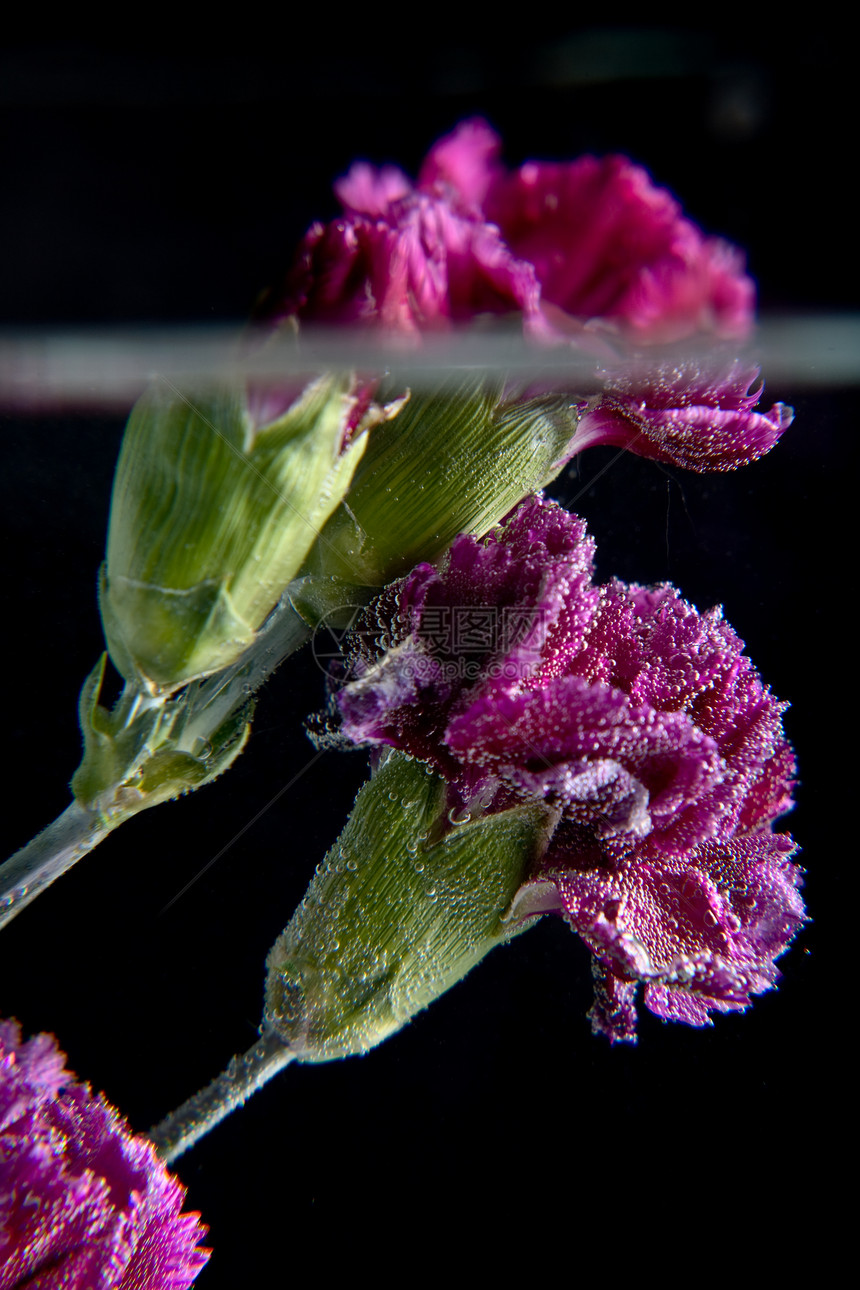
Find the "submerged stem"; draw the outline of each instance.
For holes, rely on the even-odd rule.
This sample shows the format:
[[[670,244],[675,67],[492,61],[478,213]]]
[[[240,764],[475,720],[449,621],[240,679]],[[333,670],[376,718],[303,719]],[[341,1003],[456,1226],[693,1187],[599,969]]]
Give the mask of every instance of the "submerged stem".
[[[88,733],[102,680],[104,663],[99,664],[85,684],[81,716],[85,739],[84,761],[72,783],[73,789],[89,806],[76,799],[61,816],[0,866],[0,928],[118,826],[140,810],[201,786],[229,766],[244,744],[228,726],[231,717],[248,705],[249,698],[284,659],[305,643],[313,631],[294,610],[285,596],[242,658],[222,672],[193,684],[174,698],[151,700],[133,683],[127,683],[109,718],[103,713],[96,729]],[[200,774],[201,761],[189,767],[194,774],[182,781],[175,763],[168,763],[164,778],[165,788],[159,795],[157,782],[138,792],[139,772],[147,773],[156,755],[174,751],[192,755],[212,741],[216,751]],[[217,739],[227,729],[225,749],[218,750]]]
[[[234,1056],[225,1070],[207,1086],[163,1119],[148,1135],[162,1160],[168,1165],[189,1148],[297,1056],[274,1031],[268,1031],[242,1056]]]
[[[107,836],[112,827],[97,813],[74,801],[61,815],[28,843],[0,866],[0,928],[7,923],[39,894]]]
[[[210,677],[192,684],[187,691],[181,729],[176,745],[179,749],[192,750],[196,740],[209,738],[227,718],[261,687],[275,669],[311,637],[312,629],[296,612],[285,595],[269,616],[254,642],[235,663]]]

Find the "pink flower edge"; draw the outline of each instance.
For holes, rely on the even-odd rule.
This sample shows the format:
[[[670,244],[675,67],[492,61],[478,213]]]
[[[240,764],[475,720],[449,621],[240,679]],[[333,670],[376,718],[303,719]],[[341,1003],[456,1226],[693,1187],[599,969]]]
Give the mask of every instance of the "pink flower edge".
[[[22,1043],[20,1027],[13,1021],[0,1022],[0,1137],[4,1158],[0,1210],[0,1290],[8,1290],[20,1284],[48,1289],[61,1276],[66,1290],[187,1290],[212,1253],[199,1245],[207,1231],[198,1214],[180,1212],[186,1190],[159,1160],[150,1141],[132,1131],[118,1112],[65,1069],[65,1059],[52,1035],[40,1034]]]

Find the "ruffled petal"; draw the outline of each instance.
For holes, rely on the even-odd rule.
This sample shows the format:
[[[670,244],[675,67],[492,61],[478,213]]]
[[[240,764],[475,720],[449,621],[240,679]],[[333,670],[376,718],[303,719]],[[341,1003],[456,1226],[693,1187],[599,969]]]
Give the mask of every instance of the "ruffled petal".
[[[669,192],[655,186],[645,171],[620,155],[601,158],[586,156],[569,163],[530,162],[508,175],[499,175],[490,185],[484,205],[488,217],[498,224],[514,254],[534,264],[545,301],[580,319],[607,318],[618,322],[636,341],[667,343],[704,331],[727,337],[744,336],[752,324],[755,286],[745,273],[742,253],[717,239],[707,238],[685,217]]]
[[[404,334],[447,327],[485,313],[534,315],[539,307],[539,288],[532,266],[513,255],[494,226],[441,198],[411,192],[370,215],[354,209],[327,225],[314,224],[302,241],[278,305],[278,316],[294,316],[311,323],[373,325]],[[374,206],[369,196],[363,205]]]
[[[758,368],[735,361],[709,365],[691,360],[680,364],[662,363],[649,369],[605,374],[605,392],[595,399],[582,418],[574,444],[575,451],[601,443],[623,447],[642,456],[700,472],[733,470],[766,455],[793,421],[793,409],[779,402],[766,413],[753,411],[762,391],[748,392],[760,373]]]
[[[68,1074],[53,1036],[41,1035],[22,1044],[18,1025],[0,1022],[0,1153],[4,1159],[0,1196],[0,1288],[25,1283],[47,1290],[61,1284],[69,1290],[187,1290],[210,1255],[199,1243],[206,1231],[195,1213],[181,1213],[185,1190],[160,1162],[151,1143],[133,1133],[115,1110]]]
[[[382,219],[386,217],[392,204],[408,196],[412,190],[411,182],[399,168],[392,166],[377,168],[365,163],[360,162],[353,165],[345,176],[334,183],[334,191],[346,211],[374,219]]]
[[[722,842],[707,842],[679,857],[667,858],[646,838],[615,865],[608,857],[599,865],[577,845],[566,851],[564,838],[551,848],[537,881],[555,883],[566,919],[587,944],[597,960],[597,1027],[615,1039],[631,1037],[629,1018],[630,992],[622,992],[628,1009],[622,1033],[606,1019],[606,998],[614,999],[620,987],[613,981],[646,983],[645,1005],[659,1016],[696,1025],[709,1024],[709,1012],[745,1009],[754,995],[772,988],[778,976],[775,960],[783,953],[806,917],[798,891],[802,873],[790,860],[796,849],[788,836],[767,831]]]
[[[472,118],[461,123],[432,147],[419,172],[418,189],[427,192],[447,192],[466,208],[481,211],[491,182],[503,171],[499,159],[501,148],[501,139],[482,118]]]
[[[467,710],[451,719],[444,742],[466,762],[491,767],[525,795],[546,797],[570,818],[589,822],[600,837],[626,832],[643,835],[659,828],[665,845],[688,846],[714,833],[709,816],[687,808],[721,781],[723,765],[714,741],[702,733],[685,715],[631,705],[626,695],[601,683],[591,685],[578,676],[552,680],[542,688],[513,695],[487,689]],[[682,827],[672,828],[678,814],[685,816]]]

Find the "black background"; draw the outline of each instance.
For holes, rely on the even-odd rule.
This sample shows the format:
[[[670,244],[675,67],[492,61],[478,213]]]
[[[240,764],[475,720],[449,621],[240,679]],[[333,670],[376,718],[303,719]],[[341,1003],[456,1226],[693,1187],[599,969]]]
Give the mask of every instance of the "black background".
[[[598,540],[598,576],[674,581],[700,609],[720,602],[773,691],[793,704],[785,723],[798,752],[802,781],[790,827],[803,846],[811,923],[784,960],[780,990],[704,1032],[663,1024],[643,1011],[638,1048],[611,1048],[588,1032],[588,957],[561,922],[549,920],[489,960],[407,1029],[364,1059],[288,1070],[177,1164],[192,1206],[203,1211],[215,1252],[199,1286],[238,1286],[388,1267],[392,1275],[453,1264],[461,1231],[488,1273],[518,1248],[540,1261],[548,1245],[574,1267],[586,1247],[616,1266],[641,1228],[643,1246],[679,1254],[682,1234],[701,1240],[698,1270],[711,1265],[715,1234],[752,1241],[770,1259],[804,1238],[813,1200],[828,1188],[828,1145],[840,1135],[844,1008],[834,952],[850,899],[846,842],[853,806],[839,780],[840,729],[852,721],[854,651],[845,621],[854,391],[779,380],[766,396],[794,403],[798,419],[772,456],[730,477],[693,476],[627,456],[597,478],[611,454],[589,453],[555,485],[555,494],[585,516]],[[306,21],[287,36],[233,29],[218,40],[15,46],[2,51],[3,325],[239,321],[282,270],[309,222],[337,212],[329,184],[358,156],[415,172],[428,145],[466,115],[482,112],[504,135],[507,161],[622,150],[647,166],[702,226],[747,247],[764,311],[853,309],[857,288],[843,139],[851,117],[848,56],[839,32],[666,28],[495,29],[488,16],[479,29],[418,40],[395,25],[331,30]],[[17,1016],[26,1032],[55,1031],[71,1065],[145,1130],[254,1041],[261,1006],[264,957],[343,822],[366,770],[363,754],[326,754],[164,913],[163,908],[313,756],[301,722],[323,702],[322,677],[309,657],[287,663],[261,697],[250,749],[217,785],[130,821],[0,935],[0,1014]],[[76,692],[102,647],[94,589],[123,417],[97,413],[3,418],[4,828],[9,853],[62,810],[78,755]]]

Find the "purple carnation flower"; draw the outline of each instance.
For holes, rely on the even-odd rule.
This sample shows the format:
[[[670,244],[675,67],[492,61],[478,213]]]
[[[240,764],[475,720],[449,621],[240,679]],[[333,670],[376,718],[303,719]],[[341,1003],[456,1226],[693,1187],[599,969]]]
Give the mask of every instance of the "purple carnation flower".
[[[303,241],[283,293],[268,305],[270,315],[324,323],[372,324],[405,338],[467,322],[479,314],[520,313],[527,334],[538,343],[567,343],[611,365],[619,342],[650,345],[705,333],[725,338],[744,336],[752,324],[755,292],[739,251],[718,239],[706,237],[682,215],[674,198],[624,157],[584,158],[564,164],[530,162],[511,175],[499,163],[500,139],[483,120],[466,121],[432,148],[415,186],[400,169],[357,163],[335,187],[345,214],[327,225],[314,224]],[[607,368],[594,375],[603,392],[583,403],[584,415],[572,451],[602,443],[620,444],[640,454],[696,470],[725,470],[752,461],[770,449],[793,418],[792,410],[778,403],[767,413],[754,411],[760,392],[749,394],[759,369],[731,360],[708,363],[656,364],[632,372]]]
[[[557,824],[539,869],[527,877],[510,914],[519,920],[552,910],[562,913],[595,954],[599,984],[592,1024],[615,1040],[634,1037],[634,983],[644,981],[646,1006],[659,1015],[702,1026],[710,1011],[742,1008],[776,980],[775,958],[785,949],[804,917],[790,837],[772,832],[773,821],[790,808],[795,759],[782,731],[783,706],[768,692],[718,608],[702,615],[667,584],[650,588],[616,582],[592,584],[593,544],[582,521],[551,502],[533,497],[484,540],[458,537],[440,571],[423,564],[382,596],[369,635],[358,637],[351,680],[336,697],[344,734],[355,744],[395,746],[433,765],[448,779],[454,808],[499,811],[516,799],[539,797],[557,812]],[[364,643],[387,631],[392,648],[380,658]]]
[[[550,331],[559,323],[555,310],[580,319],[610,319],[638,343],[665,343],[705,332],[728,338],[746,335],[753,321],[755,286],[744,270],[744,254],[721,239],[706,236],[682,214],[672,194],[655,186],[646,171],[623,156],[583,157],[568,163],[528,162],[510,174],[499,164],[500,140],[484,120],[465,121],[433,147],[419,175],[419,189],[443,188],[496,224],[514,255],[534,266],[541,290],[546,320]]]
[[[719,239],[703,236],[666,190],[655,187],[646,172],[623,157],[584,157],[569,163],[528,163],[509,175],[499,163],[500,140],[484,120],[465,121],[432,148],[414,185],[400,169],[357,163],[335,187],[345,214],[327,225],[314,223],[301,245],[279,310],[317,322],[372,322],[403,333],[468,321],[478,313],[521,312],[531,334],[547,340],[568,338],[578,322],[607,319],[638,343],[675,341],[702,332],[733,338],[745,335],[752,324],[755,292],[740,251]]]
[[[207,1233],[196,1213],[181,1213],[184,1189],[159,1161],[149,1140],[133,1134],[118,1113],[104,1100],[79,1083],[64,1068],[65,1059],[52,1036],[43,1033],[23,1043],[17,1023],[0,1021],[0,1290],[21,1286],[42,1290],[62,1285],[65,1290],[180,1290],[190,1286],[211,1253],[197,1244]]]

